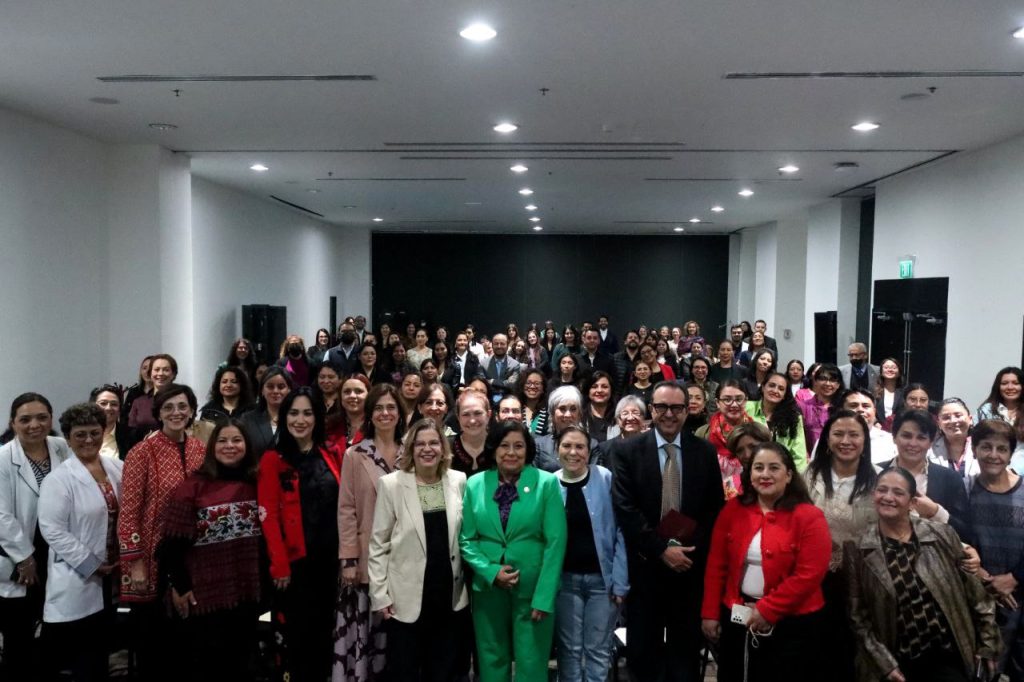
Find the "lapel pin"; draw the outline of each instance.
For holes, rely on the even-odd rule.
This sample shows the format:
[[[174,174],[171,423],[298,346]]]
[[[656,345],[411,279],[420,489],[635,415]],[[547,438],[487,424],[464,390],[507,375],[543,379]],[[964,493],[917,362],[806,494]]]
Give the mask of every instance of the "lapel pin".
[[[530,492],[530,488],[529,486],[525,486],[524,489],[524,493],[528,493]]]

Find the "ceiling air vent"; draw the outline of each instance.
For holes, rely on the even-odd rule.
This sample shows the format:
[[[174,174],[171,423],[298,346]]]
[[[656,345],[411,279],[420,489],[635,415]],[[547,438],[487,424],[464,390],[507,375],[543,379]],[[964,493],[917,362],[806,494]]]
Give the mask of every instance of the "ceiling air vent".
[[[833,71],[811,72],[728,72],[722,76],[726,79],[834,79],[915,78],[992,78],[1003,77],[1016,78],[1024,76],[1024,72],[1020,71],[958,70],[947,71]]]
[[[303,212],[312,215],[323,218],[324,215],[302,206],[288,201],[274,195],[269,195],[270,198],[289,207]]]
[[[198,75],[163,75],[141,74],[126,74],[128,75],[99,76],[96,80],[109,83],[154,83],[177,82],[269,82],[292,81],[373,81],[377,80],[376,76],[360,74],[296,75],[220,75],[216,74]]]

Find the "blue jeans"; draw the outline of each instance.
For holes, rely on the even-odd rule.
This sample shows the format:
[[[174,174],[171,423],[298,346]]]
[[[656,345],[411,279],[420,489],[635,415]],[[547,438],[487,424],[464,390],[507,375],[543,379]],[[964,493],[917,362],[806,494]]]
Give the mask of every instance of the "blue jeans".
[[[558,640],[558,669],[560,682],[603,682],[607,679],[612,653],[612,639],[618,616],[618,607],[612,600],[601,574],[563,573],[556,605],[556,632]]]

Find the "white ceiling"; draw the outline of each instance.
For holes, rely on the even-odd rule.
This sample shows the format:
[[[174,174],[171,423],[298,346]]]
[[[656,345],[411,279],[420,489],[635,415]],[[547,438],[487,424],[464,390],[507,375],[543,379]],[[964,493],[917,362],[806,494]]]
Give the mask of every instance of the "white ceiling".
[[[1024,131],[1024,78],[1014,77],[853,78],[742,80],[723,78],[729,72],[1024,70],[1024,43],[1009,34],[1024,23],[1024,3],[999,0],[976,3],[953,0],[688,0],[444,0],[294,0],[132,0],[18,0],[5,3],[0,20],[0,104],[115,143],[156,143],[191,155],[195,174],[265,197],[272,195],[322,214],[333,223],[381,228],[528,231],[526,203],[538,204],[547,232],[664,232],[681,223],[689,233],[726,231],[765,222],[949,152],[976,148]],[[187,75],[276,75],[371,74],[378,80],[361,82],[105,83],[96,78],[124,74]],[[476,45],[457,35],[472,20],[485,20],[498,30],[497,39]],[[856,133],[849,126],[867,118],[883,126],[871,134]],[[499,135],[490,128],[505,119],[521,125],[512,135]],[[171,122],[179,129],[163,133],[147,127],[150,122]],[[508,170],[520,159],[530,170],[519,177]],[[837,173],[831,166],[841,160],[861,167]],[[783,177],[776,169],[789,162],[801,172]],[[262,175],[247,169],[255,161],[271,167]],[[92,103],[93,97],[116,98],[116,106]],[[757,192],[747,200],[736,195],[743,185]],[[936,88],[925,100],[900,99]],[[516,192],[525,185],[537,192],[527,199]]]

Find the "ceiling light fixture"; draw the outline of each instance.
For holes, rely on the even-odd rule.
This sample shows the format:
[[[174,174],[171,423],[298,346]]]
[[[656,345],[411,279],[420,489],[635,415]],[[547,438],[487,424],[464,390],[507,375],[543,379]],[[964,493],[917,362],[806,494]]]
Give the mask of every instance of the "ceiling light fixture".
[[[265,172],[269,170],[268,167],[260,163],[257,163],[250,166],[250,170],[258,172]]]
[[[741,196],[747,198],[753,195],[754,195],[754,193],[751,189],[747,188],[742,188],[737,194]]]
[[[529,204],[524,207],[526,211],[536,211],[538,207],[537,206],[532,204]]]
[[[376,223],[383,222],[383,219],[379,217],[375,217],[371,220],[374,222],[378,222]]]
[[[879,128],[879,124],[869,121],[864,121],[851,126],[853,130],[860,132],[868,132],[873,131]]]
[[[168,131],[177,129],[177,125],[166,123],[151,123],[147,125],[149,128],[160,131]]]
[[[1024,40],[1024,27],[1021,27],[1016,30],[1012,35],[1014,38]]]
[[[528,219],[532,222],[540,222],[541,220],[542,219],[536,216],[534,216]]]
[[[685,232],[685,228],[684,228],[680,226],[673,227],[673,231],[677,233],[681,233]]]
[[[466,27],[460,31],[459,35],[468,40],[475,42],[485,42],[494,38],[497,34],[495,30],[489,25],[482,23],[475,23]]]
[[[723,206],[717,205],[716,205],[710,208],[711,212],[719,213],[723,212],[725,210]]]
[[[517,173],[523,173],[528,171],[528,167],[522,164],[517,164],[510,167],[510,171]]]
[[[494,126],[493,130],[500,133],[505,133],[505,134],[513,132],[517,130],[518,126],[512,123],[508,122],[503,122]]]
[[[321,190],[313,188],[314,189],[307,189],[306,192],[312,194],[316,194],[320,193]]]
[[[93,97],[88,100],[93,103],[107,105],[115,105],[119,103],[118,99],[106,97]]]
[[[701,219],[697,217],[693,217],[688,221],[692,224],[697,224],[701,222]]]
[[[344,205],[343,208],[346,209],[354,209],[358,207],[355,205]]]
[[[534,225],[532,229],[537,232],[542,231],[544,228],[542,226],[538,225]]]
[[[528,188],[523,188],[519,190],[519,194],[526,196],[532,195],[534,192],[532,189]]]
[[[788,164],[778,168],[778,172],[779,171],[783,173],[790,174],[798,172],[800,168],[792,164]]]

